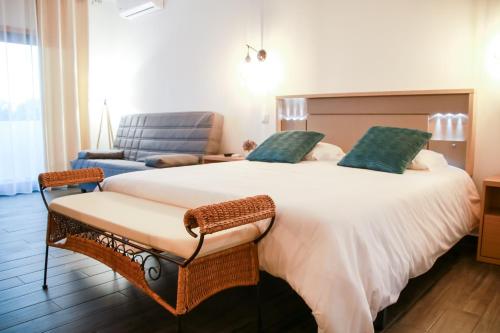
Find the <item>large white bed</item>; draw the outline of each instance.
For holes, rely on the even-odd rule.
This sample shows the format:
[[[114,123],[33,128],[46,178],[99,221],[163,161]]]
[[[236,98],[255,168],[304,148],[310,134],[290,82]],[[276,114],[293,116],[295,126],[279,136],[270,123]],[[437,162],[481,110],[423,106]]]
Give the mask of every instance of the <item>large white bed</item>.
[[[427,271],[439,257],[476,226],[479,207],[479,195],[470,177],[464,170],[450,166],[432,171],[420,171],[408,170],[402,175],[359,169],[340,167],[334,161],[306,161],[293,164],[242,161],[129,173],[107,178],[103,186],[105,191],[112,191],[187,208],[260,194],[269,194],[276,203],[277,215],[275,226],[258,248],[262,269],[287,281],[312,310],[321,332],[372,332],[374,319],[378,311],[395,302],[409,279]]]

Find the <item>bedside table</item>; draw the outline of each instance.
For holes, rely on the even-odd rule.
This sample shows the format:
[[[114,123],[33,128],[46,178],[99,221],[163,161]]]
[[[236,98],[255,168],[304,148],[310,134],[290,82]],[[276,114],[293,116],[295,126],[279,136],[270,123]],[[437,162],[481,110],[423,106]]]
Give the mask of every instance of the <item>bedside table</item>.
[[[225,162],[238,161],[245,160],[245,157],[241,156],[233,156],[227,157],[221,154],[217,155],[204,155],[202,158],[202,164],[214,163]]]
[[[496,264],[500,264],[500,176],[486,178],[483,182],[483,200],[482,204],[478,246],[477,259],[484,262]]]

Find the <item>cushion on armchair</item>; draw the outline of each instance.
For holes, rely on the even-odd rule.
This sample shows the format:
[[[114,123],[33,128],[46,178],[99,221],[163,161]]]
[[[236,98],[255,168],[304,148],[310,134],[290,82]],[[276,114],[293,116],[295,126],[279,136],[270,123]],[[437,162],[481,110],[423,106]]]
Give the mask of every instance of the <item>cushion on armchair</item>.
[[[161,168],[176,167],[181,166],[194,165],[199,163],[199,157],[195,155],[187,154],[168,154],[164,155],[158,155],[148,156],[145,160],[145,165],[150,167]]]
[[[82,151],[78,153],[78,158],[81,159],[124,159],[124,150],[120,149],[111,149],[109,150],[90,150]]]

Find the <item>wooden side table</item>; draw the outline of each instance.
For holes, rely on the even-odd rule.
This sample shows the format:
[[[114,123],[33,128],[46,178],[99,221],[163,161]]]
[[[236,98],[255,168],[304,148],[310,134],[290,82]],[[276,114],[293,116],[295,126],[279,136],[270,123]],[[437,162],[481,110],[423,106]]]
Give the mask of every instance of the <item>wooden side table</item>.
[[[483,182],[483,199],[481,213],[477,259],[484,262],[496,264],[500,264],[500,176],[486,178]]]
[[[231,156],[227,157],[221,154],[219,155],[204,155],[202,158],[202,162],[203,164],[214,163],[224,162],[239,161],[244,160],[246,159],[242,156]]]

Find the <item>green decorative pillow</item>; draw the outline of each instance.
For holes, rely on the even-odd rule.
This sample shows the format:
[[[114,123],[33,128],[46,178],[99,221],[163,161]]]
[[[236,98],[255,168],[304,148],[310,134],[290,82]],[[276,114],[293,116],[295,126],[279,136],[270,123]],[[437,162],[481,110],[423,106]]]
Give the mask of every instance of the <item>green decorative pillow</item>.
[[[247,158],[249,161],[255,161],[289,163],[296,163],[302,160],[304,156],[312,150],[316,144],[324,138],[324,134],[311,131],[287,131],[273,134],[254,150]]]
[[[385,127],[376,126],[369,129],[353,148],[338,164],[342,166],[367,169],[386,172],[402,174],[409,164],[423,147],[424,147],[433,134],[417,130],[403,128]]]

